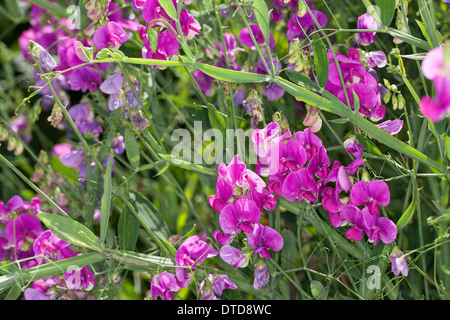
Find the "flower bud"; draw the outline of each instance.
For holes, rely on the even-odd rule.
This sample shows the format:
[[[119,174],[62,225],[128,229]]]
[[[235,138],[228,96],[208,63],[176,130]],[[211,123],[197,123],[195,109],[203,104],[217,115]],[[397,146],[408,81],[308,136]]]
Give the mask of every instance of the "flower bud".
[[[398,276],[400,272],[404,277],[408,276],[408,267],[406,259],[402,251],[396,246],[395,246],[391,253],[389,257],[392,267],[392,272],[397,276]]]
[[[29,49],[31,53],[38,61],[38,62],[42,68],[49,69],[51,70],[57,67],[57,64],[55,60],[42,46],[35,42],[31,40],[29,40]]]

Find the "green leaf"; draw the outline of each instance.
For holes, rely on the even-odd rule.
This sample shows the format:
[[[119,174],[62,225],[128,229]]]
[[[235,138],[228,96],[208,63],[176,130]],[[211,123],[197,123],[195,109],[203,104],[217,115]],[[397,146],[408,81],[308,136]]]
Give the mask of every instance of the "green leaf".
[[[407,43],[415,46],[422,49],[429,51],[431,48],[427,41],[420,39],[409,34],[390,27],[385,30],[386,33],[403,41]]]
[[[214,105],[208,104],[208,115],[210,123],[212,128],[220,130],[220,132],[225,132],[226,128],[227,128],[226,121],[223,117],[218,111],[215,107]]]
[[[105,241],[108,229],[109,219],[110,215],[111,199],[111,191],[112,169],[112,161],[113,157],[111,156],[109,159],[105,172],[104,177],[104,182],[103,193],[101,201],[101,210],[100,233],[100,240],[102,243]]]
[[[373,155],[382,156],[383,154],[375,144],[371,141],[362,135],[358,133],[356,133],[356,137],[358,141],[361,145],[365,151]]]
[[[210,65],[201,63],[196,63],[195,66],[200,70],[214,78],[220,80],[230,82],[244,83],[265,82],[270,80],[269,76],[267,75],[238,71],[225,69]]]
[[[313,280],[310,285],[311,289],[311,292],[314,298],[318,300],[325,300],[328,294],[328,289],[324,288],[324,286],[319,281],[315,280]]]
[[[257,22],[260,27],[262,33],[264,37],[267,48],[271,47],[270,46],[270,34],[269,23],[270,19],[269,15],[269,11],[266,4],[264,0],[255,0],[254,3],[254,10]]]
[[[89,229],[85,226],[79,222],[73,219],[58,215],[45,213],[39,213],[37,216],[47,227],[50,230],[57,236],[63,240],[72,244],[78,246],[93,250],[98,252],[102,252],[102,247],[96,235]]]
[[[304,86],[306,88],[313,91],[319,91],[322,89],[308,77],[301,73],[293,71],[285,71],[286,74],[293,83]]]
[[[281,253],[281,268],[284,270],[291,269],[295,261],[298,253],[296,238],[293,232],[287,229],[284,229],[281,234],[282,235],[284,244]]]
[[[317,79],[318,83],[321,88],[324,88],[328,82],[329,64],[326,48],[321,39],[318,33],[314,33],[314,39],[313,43],[314,61]]]
[[[396,1],[388,0],[376,0],[376,5],[379,7],[380,11],[380,18],[382,23],[386,27],[390,25],[394,16],[396,7],[395,6]]]
[[[10,289],[7,295],[7,296],[3,299],[7,301],[10,300],[16,300],[18,299],[22,292],[22,288],[18,284],[14,284]]]
[[[422,17],[422,19],[425,25],[426,30],[426,34],[427,32],[432,47],[436,47],[440,46],[440,43],[438,34],[436,28],[435,22],[432,17],[429,9],[427,4],[425,0],[420,0],[418,1],[419,5],[419,11]]]
[[[139,166],[140,160],[140,152],[138,144],[134,134],[133,134],[131,130],[127,129],[126,129],[124,133],[124,139],[126,154],[128,159],[133,167],[137,168]]]
[[[129,207],[131,211],[139,221],[142,225],[149,233],[158,246],[166,252],[166,253],[175,252],[173,247],[168,243],[168,239],[171,234],[169,229],[166,223],[161,215],[157,209],[148,199],[137,192],[131,191],[129,195],[130,198]]]
[[[159,3],[164,10],[169,16],[172,20],[177,20],[177,12],[172,0],[159,0]]]
[[[413,190],[413,198],[410,205],[408,207],[397,222],[396,224],[398,231],[403,230],[411,220],[415,211],[417,199],[417,192]]]
[[[130,210],[127,206],[121,213],[119,218],[118,227],[118,237],[119,247],[124,250],[129,251],[134,251],[135,249],[139,233],[140,223],[139,221]]]
[[[158,34],[154,29],[149,27],[147,30],[147,36],[150,43],[150,47],[153,52],[156,52],[157,48]]]

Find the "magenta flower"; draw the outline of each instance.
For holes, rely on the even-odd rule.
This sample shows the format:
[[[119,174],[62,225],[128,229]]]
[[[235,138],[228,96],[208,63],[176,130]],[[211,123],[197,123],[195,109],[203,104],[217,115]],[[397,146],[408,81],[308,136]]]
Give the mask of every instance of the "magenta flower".
[[[70,80],[71,89],[75,91],[82,91],[83,93],[89,90],[92,91],[97,91],[97,86],[101,84],[101,77],[97,70],[91,67],[87,66],[82,66],[84,67],[79,67],[73,70],[72,69]]]
[[[342,84],[341,79],[333,54],[329,50],[328,57],[330,62],[329,71],[329,77],[325,89],[337,97],[345,104],[347,104],[345,93],[346,92],[352,109],[354,110],[354,102],[353,93],[356,94],[359,100],[359,112],[368,117],[373,121],[377,121],[382,120],[385,116],[385,107],[381,103],[381,96],[377,79],[369,72],[366,69],[359,60],[359,52],[354,48],[350,48],[346,56],[336,53],[345,87]]]
[[[363,236],[363,231],[367,234],[369,241],[376,245],[380,239],[384,243],[390,243],[394,241],[397,235],[397,227],[390,219],[383,217],[379,217],[370,213],[368,208],[366,207],[362,210],[352,205],[344,205],[340,211],[340,217],[352,225],[346,232],[346,237],[355,241],[361,241]]]
[[[238,199],[233,203],[225,206],[220,213],[219,218],[219,223],[222,230],[225,234],[238,234],[242,231],[248,233],[253,231],[253,225],[260,221],[261,216],[260,212],[255,204],[251,200],[245,199]]]
[[[364,150],[363,148],[356,139],[355,135],[343,141],[343,145],[347,152],[351,153],[355,158],[361,158],[362,155]]]
[[[209,197],[208,199],[210,206],[214,209],[219,212],[223,209],[223,207],[229,203],[233,196],[233,187],[226,179],[221,176],[220,175],[217,179],[216,188],[216,194]]]
[[[177,292],[181,289],[177,282],[175,275],[171,273],[167,272],[162,272],[152,278],[151,285],[151,293],[152,299],[156,300],[159,296],[163,300],[174,300],[173,292]]]
[[[384,181],[378,180],[373,180],[368,183],[364,181],[360,181],[354,184],[351,190],[350,195],[350,203],[355,206],[368,206],[369,213],[379,216],[380,212],[379,206],[387,206],[390,202],[390,194],[388,185]]]
[[[58,257],[61,250],[69,247],[71,244],[66,242],[55,235],[49,230],[47,230],[42,233],[39,236],[34,242],[33,247],[34,254],[36,255],[36,259],[39,264],[44,263],[48,259],[55,261],[58,260]]]
[[[5,206],[3,201],[0,200],[0,221],[4,223],[7,223],[11,218],[10,213],[22,208],[22,206],[24,203],[23,199],[18,195],[14,195],[11,199],[10,198]]]
[[[63,278],[66,284],[69,289],[89,291],[93,289],[96,285],[95,274],[91,271],[89,266],[85,266],[81,268],[70,269],[64,273]],[[68,248],[63,248],[59,250],[58,260],[62,260],[82,255],[75,252]]]
[[[11,245],[14,253],[13,256],[17,257],[20,259],[27,257],[33,256],[33,251],[32,247],[34,242],[43,231],[40,221],[36,216],[25,213],[21,213],[18,217],[13,219],[8,222],[5,228],[5,234],[6,238]]]
[[[255,249],[254,254],[255,255],[259,254],[262,258],[270,259],[270,253],[269,249],[276,251],[280,251],[283,247],[283,239],[281,235],[275,230],[270,227],[257,223],[254,227],[252,232],[247,234],[248,245]]]
[[[318,199],[319,192],[319,188],[313,176],[310,175],[307,168],[304,168],[297,171],[291,173],[287,175],[283,183],[282,188],[282,194],[286,200],[291,201],[298,200],[299,204],[304,199],[308,202],[316,203]]]
[[[214,293],[220,296],[222,296],[224,288],[225,289],[231,289],[233,290],[238,289],[237,285],[229,279],[228,275],[224,274],[210,273],[212,274],[208,274],[208,277],[200,283],[199,287],[199,291],[200,291],[206,286],[206,282],[207,280],[210,284],[211,288]],[[205,297],[202,298],[205,299]]]
[[[437,47],[429,51],[422,62],[421,68],[425,77],[433,82],[435,87],[435,97],[426,96],[421,99],[420,110],[425,117],[434,122],[437,122],[443,119],[446,115],[450,115],[450,92],[448,89],[450,86],[450,77],[448,76],[450,68],[450,60],[448,57],[449,48]]]
[[[227,244],[223,246],[220,250],[219,254],[222,259],[223,260],[228,264],[233,266],[236,268],[243,268],[247,266],[249,262],[251,255],[251,251],[250,253],[246,253]]]
[[[378,29],[378,25],[370,13],[365,13],[358,18],[357,25],[357,29],[376,30]],[[359,43],[366,46],[374,42],[375,42],[375,38],[376,32],[359,32]]]
[[[158,34],[156,49],[155,51],[152,50],[150,42],[147,36],[147,28],[143,26],[138,26],[139,36],[143,42],[144,46],[142,49],[142,57],[145,58],[150,59],[167,60],[168,57],[175,55],[178,51],[180,46],[177,38],[171,30],[167,30],[162,32]],[[158,68],[164,68],[163,66]]]
[[[306,14],[299,18],[298,12],[291,17],[287,23],[287,31],[286,35],[289,43],[290,42],[297,37],[300,40],[305,39],[309,35],[315,30],[317,30],[317,26],[308,11]],[[313,15],[319,24],[323,29],[328,21],[327,15],[320,11],[314,10],[312,5],[310,5],[311,11]]]
[[[188,41],[189,40],[193,39],[196,34],[200,34],[201,26],[199,22],[190,14],[184,9],[182,9],[180,15],[180,21],[181,31]],[[176,24],[174,20],[172,20],[171,23],[172,27],[176,28]]]
[[[391,270],[397,277],[401,272],[404,277],[408,277],[408,265],[406,259],[404,255],[396,245],[389,256],[389,259],[391,263]]]
[[[266,41],[264,36],[259,25],[254,24],[250,24],[250,30],[247,28],[243,28],[240,32],[238,36],[238,39],[241,44],[251,49],[252,50],[256,50],[256,48],[251,36],[250,31],[251,31],[258,45],[263,45]],[[270,33],[269,46],[269,50],[272,51],[275,49],[275,40],[274,36]]]
[[[285,91],[280,85],[272,83],[264,87],[263,95],[271,101],[275,101],[281,99],[285,92]],[[259,60],[255,66],[254,72],[260,74],[268,74],[264,64],[263,60]],[[277,76],[282,67],[282,63],[278,61],[276,57],[272,58],[275,71],[275,76]],[[270,70],[272,70],[272,66],[269,56],[265,56],[264,59]]]
[[[197,265],[209,258],[216,256],[218,253],[213,247],[212,245],[207,243],[203,241],[197,236],[191,236],[183,242],[183,243],[178,249],[175,255],[175,261],[178,266],[187,266],[192,269],[196,269]]]
[[[124,29],[117,23],[113,21],[109,21],[105,26],[100,26],[94,34],[92,40],[96,47],[100,50],[107,48],[111,48],[118,49],[122,44],[128,40],[128,36]]]

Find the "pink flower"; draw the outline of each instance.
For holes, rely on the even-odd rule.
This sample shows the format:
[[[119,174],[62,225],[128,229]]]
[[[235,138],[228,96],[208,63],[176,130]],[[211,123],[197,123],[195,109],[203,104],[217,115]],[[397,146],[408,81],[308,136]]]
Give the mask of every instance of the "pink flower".
[[[426,96],[421,99],[420,110],[425,117],[434,122],[437,122],[443,119],[446,115],[450,115],[450,92],[448,89],[450,86],[450,78],[449,74],[450,70],[450,59],[447,58],[449,49],[442,47],[436,47],[429,51],[426,55],[421,65],[424,76],[433,82],[435,87],[435,97]]]
[[[156,300],[160,296],[162,300],[174,300],[173,292],[177,292],[180,290],[180,286],[178,285],[177,280],[174,274],[167,272],[162,272],[152,278],[151,287],[151,293],[152,299]]]
[[[96,47],[100,50],[107,48],[111,48],[118,49],[124,42],[128,40],[128,36],[124,29],[117,23],[113,21],[111,21],[106,24],[106,26],[102,26],[94,33],[93,37],[93,41]]]
[[[378,29],[378,25],[370,13],[365,13],[358,18],[357,25],[357,29],[377,30]],[[375,38],[376,32],[359,32],[360,41],[359,39],[360,44],[365,45],[365,46],[375,42]]]
[[[238,234],[242,231],[248,233],[253,231],[253,225],[260,221],[261,216],[260,212],[256,206],[251,200],[243,199],[237,199],[234,203],[226,205],[222,210],[219,217],[219,223],[221,228],[224,233],[229,234]]]
[[[389,258],[392,267],[391,268],[392,271],[397,277],[401,272],[404,277],[408,276],[408,265],[406,259],[404,255],[396,245],[390,254]]]
[[[384,181],[378,180],[373,180],[368,183],[364,181],[360,181],[354,184],[351,190],[350,195],[350,201],[352,205],[357,206],[367,206],[370,213],[378,216],[380,212],[379,206],[387,206],[390,202],[390,194],[388,185]]]
[[[254,227],[252,232],[247,235],[248,244],[250,247],[255,249],[254,255],[259,255],[263,258],[270,259],[270,253],[269,249],[276,251],[280,251],[283,247],[284,242],[282,237],[277,231],[272,228],[258,223]]]

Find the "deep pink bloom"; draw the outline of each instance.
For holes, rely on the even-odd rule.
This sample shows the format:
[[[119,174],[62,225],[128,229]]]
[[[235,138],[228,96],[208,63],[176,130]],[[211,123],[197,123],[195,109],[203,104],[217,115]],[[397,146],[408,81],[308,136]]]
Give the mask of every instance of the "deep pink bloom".
[[[247,28],[243,28],[240,32],[238,36],[238,39],[241,44],[251,49],[252,50],[256,50],[256,48],[251,36],[250,31],[254,35],[255,40],[258,45],[263,45],[266,41],[259,25],[254,24],[250,24],[250,30]],[[270,33],[269,46],[269,50],[272,51],[275,49],[275,40],[274,36]]]
[[[98,49],[101,50],[105,48],[111,48],[118,49],[122,44],[128,40],[128,36],[125,30],[117,23],[113,21],[111,21],[106,24],[106,26],[102,26],[97,29],[93,36],[93,42]]]
[[[0,201],[0,221],[4,223],[6,223],[11,220],[10,213],[17,210],[21,208],[24,202],[22,198],[18,195],[14,196],[8,200],[7,204],[5,205],[3,201]]]
[[[178,266],[187,266],[192,269],[196,269],[197,265],[209,258],[216,256],[218,253],[213,247],[212,245],[200,240],[198,236],[191,236],[183,242],[183,243],[178,249],[175,255],[175,261]]]
[[[362,155],[364,150],[363,148],[356,139],[355,136],[352,136],[344,141],[343,144],[344,148],[356,158],[360,158]]]
[[[143,42],[144,46],[142,49],[142,57],[145,58],[150,59],[167,60],[168,57],[175,55],[178,51],[180,46],[177,38],[171,30],[166,30],[159,33],[157,41],[156,50],[152,50],[150,42],[147,36],[147,28],[142,25],[138,26],[139,36]]]
[[[277,84],[272,83],[264,86],[263,93],[264,96],[271,101],[275,101],[281,99],[285,92],[285,91],[281,86]],[[259,60],[255,65],[254,72],[260,74],[268,74],[265,66],[263,60]],[[273,70],[276,77],[278,75],[282,67],[281,61],[278,61],[276,57],[272,58],[275,70]],[[269,69],[272,70],[272,65],[270,61],[270,57],[265,55],[264,59]]]
[[[208,200],[211,207],[217,211],[220,212],[224,206],[228,204],[232,200],[234,187],[233,189],[233,187],[224,177],[220,176],[217,178],[216,187],[216,193],[215,195],[211,195]]]
[[[370,213],[378,216],[380,212],[379,206],[387,206],[390,202],[390,193],[389,188],[386,182],[379,180],[373,180],[368,183],[364,181],[360,181],[354,184],[351,190],[350,195],[350,203],[355,206],[367,206]]]
[[[32,246],[34,242],[43,231],[39,218],[34,215],[26,213],[21,213],[18,217],[13,219],[8,222],[5,228],[5,234],[6,238],[11,245],[14,252],[13,256],[17,255],[19,259],[26,256],[32,256]]]
[[[270,227],[257,223],[254,227],[252,232],[247,234],[248,245],[255,250],[253,255],[259,255],[263,258],[270,259],[270,253],[269,249],[276,251],[280,251],[283,247],[284,242],[282,237],[277,231]]]
[[[190,14],[184,9],[182,9],[180,15],[180,21],[181,31],[188,41],[189,40],[193,39],[196,34],[200,34],[201,26],[199,22]],[[174,27],[176,31],[176,24],[174,20],[172,20],[171,23],[172,27]]]
[[[286,200],[291,201],[298,200],[299,203],[304,199],[309,202],[316,203],[318,199],[319,192],[319,188],[313,176],[310,175],[307,168],[304,168],[297,171],[291,173],[287,175],[283,183],[282,188],[282,194]]]
[[[433,82],[435,89],[435,97],[426,96],[421,99],[420,110],[425,117],[434,122],[442,120],[445,116],[450,114],[450,92],[448,89],[450,86],[450,78],[449,74],[450,66],[450,61],[448,52],[449,48],[437,47],[429,51],[422,62],[421,68],[425,77]]]
[[[290,42],[297,37],[300,40],[304,39],[314,31],[318,29],[318,28],[311,15],[308,12],[300,18],[297,11],[287,23],[287,31],[286,35],[289,43]],[[321,27],[324,28],[328,20],[327,16],[323,12],[314,10],[310,4],[311,11],[313,15]]]
[[[219,223],[221,228],[224,233],[229,234],[238,234],[242,231],[246,233],[252,232],[254,224],[260,221],[261,215],[259,210],[252,200],[245,199],[238,199],[233,203],[225,206],[220,213],[219,218]]]
[[[152,278],[151,287],[151,293],[152,299],[156,300],[159,296],[163,300],[174,300],[173,292],[177,292],[181,289],[177,282],[175,275],[171,273],[167,272],[162,272]]]
[[[358,18],[357,25],[357,29],[376,30],[378,29],[378,25],[375,20],[370,13],[365,13]],[[360,41],[359,39],[360,44],[364,45],[368,45],[374,42],[375,42],[375,36],[376,32],[359,32]]]
[[[44,262],[45,264],[46,259],[50,259],[54,261],[58,260],[58,256],[61,250],[68,247],[72,245],[66,242],[55,235],[49,230],[47,230],[40,234],[38,238],[34,241],[33,248],[34,253],[39,264]]]

